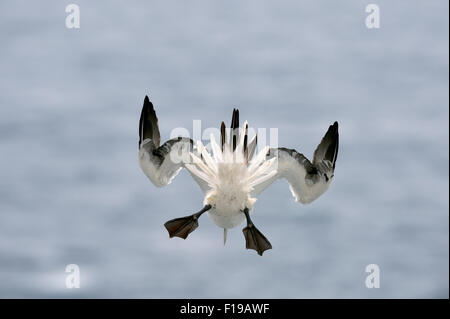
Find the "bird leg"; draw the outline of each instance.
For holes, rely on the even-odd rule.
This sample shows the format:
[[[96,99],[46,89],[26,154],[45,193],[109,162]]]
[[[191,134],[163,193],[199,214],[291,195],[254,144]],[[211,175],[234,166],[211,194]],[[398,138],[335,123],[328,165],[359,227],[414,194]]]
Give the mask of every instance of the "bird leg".
[[[252,249],[256,250],[259,255],[262,256],[264,251],[272,248],[271,244],[267,239],[254,225],[249,215],[249,211],[247,207],[246,207],[243,212],[245,214],[247,221],[247,226],[243,230],[244,235],[246,242],[246,249]]]
[[[208,204],[203,207],[200,211],[192,215],[184,217],[174,219],[167,221],[164,225],[168,231],[170,238],[174,237],[178,237],[186,239],[190,233],[194,231],[198,226],[198,218],[205,212],[209,210],[212,206]]]

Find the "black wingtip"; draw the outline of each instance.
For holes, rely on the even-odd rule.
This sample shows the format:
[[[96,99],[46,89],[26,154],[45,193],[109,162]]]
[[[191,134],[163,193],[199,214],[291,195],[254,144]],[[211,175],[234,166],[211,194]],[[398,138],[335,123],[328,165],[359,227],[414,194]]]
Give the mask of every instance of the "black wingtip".
[[[147,112],[151,111],[155,112],[153,104],[150,100],[147,94],[144,99],[144,104],[143,109],[145,108]]]
[[[313,165],[321,162],[324,160],[329,160],[332,164],[334,169],[336,164],[338,153],[339,145],[339,141],[338,122],[336,121],[331,125],[330,125],[326,133],[319,144],[314,153]]]
[[[335,120],[333,124],[329,126],[328,130],[329,132],[333,132],[333,133],[338,131],[338,122],[336,121]]]
[[[139,125],[139,148],[143,141],[147,138],[151,138],[156,146],[159,146],[160,140],[160,136],[158,124],[158,119],[152,103],[149,99],[148,95],[145,95],[144,101],[141,113]]]
[[[331,125],[330,125],[326,133],[325,137],[327,136],[335,138],[338,137],[335,135],[338,135],[338,122],[336,121]]]
[[[333,124],[333,128],[337,131],[338,131],[338,126],[339,126],[337,121],[336,120]]]
[[[327,134],[331,140],[331,142],[325,154],[325,158],[330,160],[333,164],[333,169],[335,169],[335,167],[337,159],[339,146],[339,140],[338,123],[339,122],[335,121],[332,126],[331,125],[327,133]]]

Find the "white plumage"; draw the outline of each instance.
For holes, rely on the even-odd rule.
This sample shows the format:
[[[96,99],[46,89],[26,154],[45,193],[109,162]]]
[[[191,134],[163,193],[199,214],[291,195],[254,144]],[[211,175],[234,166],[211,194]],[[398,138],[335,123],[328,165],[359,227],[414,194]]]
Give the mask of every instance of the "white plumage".
[[[218,227],[228,229],[233,228],[239,225],[246,219],[242,212],[246,206],[251,211],[256,200],[256,198],[249,196],[255,186],[276,175],[276,157],[266,161],[266,155],[269,149],[268,147],[264,148],[249,164],[244,157],[243,143],[245,134],[245,128],[239,136],[239,144],[234,152],[231,144],[224,144],[223,152],[218,146],[212,133],[210,139],[213,152],[213,158],[200,141],[198,142],[197,147],[204,160],[198,157],[194,153],[190,153],[194,164],[185,164],[185,167],[193,174],[208,184],[209,188],[206,194],[203,204],[213,206],[208,212],[208,215]]]

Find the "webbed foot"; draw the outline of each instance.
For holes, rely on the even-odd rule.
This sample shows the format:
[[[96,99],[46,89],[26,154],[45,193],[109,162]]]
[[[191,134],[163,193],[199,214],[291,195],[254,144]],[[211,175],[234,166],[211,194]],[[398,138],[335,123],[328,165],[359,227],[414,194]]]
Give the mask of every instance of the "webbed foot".
[[[174,219],[167,221],[164,225],[167,230],[171,239],[173,237],[178,237],[186,239],[190,233],[194,231],[198,226],[198,218],[205,212],[211,208],[211,205],[205,205],[205,207],[199,212],[189,216]]]
[[[252,249],[256,250],[261,257],[266,250],[273,249],[270,243],[264,235],[255,227],[250,218],[247,208],[244,208],[244,213],[247,219],[247,226],[243,230],[244,235],[246,242],[246,249]]]

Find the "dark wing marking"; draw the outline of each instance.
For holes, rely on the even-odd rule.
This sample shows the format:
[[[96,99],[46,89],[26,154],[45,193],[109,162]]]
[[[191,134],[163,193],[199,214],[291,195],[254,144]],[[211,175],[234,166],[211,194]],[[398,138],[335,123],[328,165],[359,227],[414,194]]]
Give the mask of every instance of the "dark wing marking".
[[[160,146],[160,135],[158,125],[158,120],[153,105],[146,96],[141,114],[139,126],[139,163],[143,171],[156,186],[160,187],[168,184],[178,173],[184,166],[185,160],[189,160],[189,154],[193,149],[193,142],[190,138],[180,137],[168,140],[164,144]],[[171,156],[172,152],[176,157]]]
[[[158,119],[155,112],[153,105],[149,100],[148,96],[145,96],[143,107],[141,113],[140,121],[139,126],[139,147],[144,140],[148,138],[152,140],[156,148],[160,145],[160,134],[158,124]]]
[[[315,165],[326,160],[330,161],[334,170],[337,158],[339,143],[338,122],[334,122],[334,124],[330,126],[327,132],[314,152],[313,163]]]
[[[277,174],[271,179],[254,188],[253,194],[257,195],[270,185],[275,180],[281,178],[286,179],[290,186],[291,191],[296,200],[305,203],[309,203],[313,201],[327,190],[334,175],[334,170],[337,157],[339,139],[337,122],[335,122],[328,130],[314,153],[314,160],[312,163],[302,154],[293,149],[283,148],[271,148],[267,154],[268,158],[274,157],[278,157],[278,165]]]
[[[178,137],[167,141],[162,145],[158,148],[154,149],[152,153],[157,159],[155,159],[158,164],[160,167],[162,163],[172,150],[174,145],[179,142],[190,143],[189,151],[193,149],[193,140],[189,138],[182,137]]]
[[[303,166],[308,174],[317,174],[317,169],[303,154],[298,152],[294,149],[282,148],[275,149],[271,148],[269,152],[270,154],[274,154],[277,150],[286,152],[291,157],[298,162],[298,164]]]

